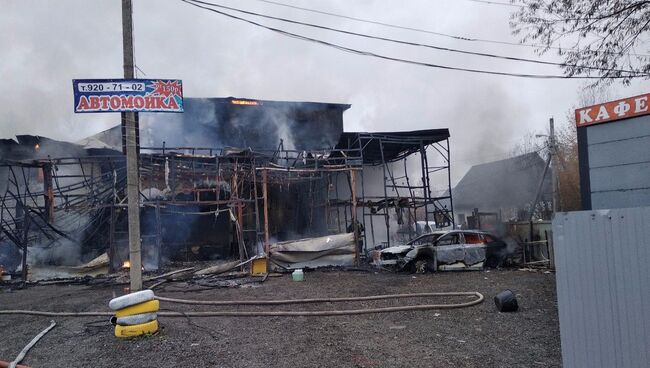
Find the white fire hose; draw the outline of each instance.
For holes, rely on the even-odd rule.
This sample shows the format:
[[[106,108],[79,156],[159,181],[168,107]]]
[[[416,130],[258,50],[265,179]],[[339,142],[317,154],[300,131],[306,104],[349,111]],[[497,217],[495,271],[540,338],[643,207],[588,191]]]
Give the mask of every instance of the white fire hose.
[[[373,308],[319,311],[192,311],[184,312],[180,311],[158,312],[158,316],[169,317],[245,317],[278,316],[294,317],[299,316],[331,316],[354,315],[411,311],[416,311],[465,308],[483,303],[484,297],[480,292],[432,292],[428,293],[394,294],[357,297],[274,300],[244,300],[222,301],[206,301],[156,297],[157,300],[173,303],[199,305],[272,305],[340,302],[351,302],[392,299],[403,299],[407,298],[448,296],[475,297],[472,301],[459,303],[441,304],[428,304]],[[114,312],[100,312],[96,311],[86,312],[56,312],[29,310],[0,310],[0,315],[24,315],[69,317],[114,316]]]

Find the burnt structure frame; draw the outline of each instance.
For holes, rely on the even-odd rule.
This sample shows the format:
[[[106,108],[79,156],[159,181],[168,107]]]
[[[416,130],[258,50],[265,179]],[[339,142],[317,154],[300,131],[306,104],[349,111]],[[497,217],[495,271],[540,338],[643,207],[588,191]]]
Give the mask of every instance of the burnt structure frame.
[[[375,238],[373,216],[380,216],[384,218],[386,229],[386,242],[379,247],[391,247],[390,208],[396,208],[406,209],[409,220],[408,235],[410,240],[418,235],[410,225],[410,221],[417,221],[419,208],[423,210],[426,223],[431,219],[435,219],[438,226],[443,227],[448,224],[455,228],[455,224],[451,186],[451,168],[449,134],[447,129],[428,130],[409,132],[361,133],[351,133],[357,136],[351,140],[348,136],[348,146],[359,146],[364,164],[378,165],[382,166],[383,176],[383,196],[376,197],[365,196],[363,170],[361,174],[361,200],[364,242],[365,251],[367,251],[367,219],[370,219],[372,243],[376,245]],[[420,185],[412,184],[409,176],[406,159],[414,154],[419,154],[421,174]],[[434,196],[431,190],[431,174],[441,171],[446,173],[446,195]],[[430,166],[428,151],[429,146],[438,154],[444,163],[438,166]],[[402,161],[404,167],[403,176],[396,177],[388,164]],[[384,201],[379,211],[373,211],[369,205],[374,201]],[[400,196],[400,189],[408,190],[408,196]],[[398,185],[396,181],[400,179],[404,179],[407,185]],[[371,145],[375,145],[374,154],[368,149]],[[394,149],[390,155],[387,151],[397,146],[396,155]],[[444,201],[449,201],[449,209],[444,205]]]
[[[190,190],[193,200],[183,202],[172,195],[170,200],[150,199],[141,186],[141,207],[153,207],[157,221],[156,232],[150,241],[160,250],[162,246],[160,218],[168,206],[205,205],[217,206],[214,213],[230,212],[235,228],[239,255],[242,260],[247,256],[247,245],[261,244],[267,254],[270,242],[269,213],[269,186],[298,182],[327,185],[315,188],[328,194],[312,204],[313,210],[324,209],[328,232],[353,231],[358,244],[357,261],[367,248],[371,237],[374,245],[375,230],[371,220],[369,230],[366,221],[373,216],[382,216],[386,222],[387,245],[390,245],[390,209],[406,209],[410,220],[417,220],[419,211],[426,221],[436,217],[454,225],[453,206],[451,195],[449,134],[445,128],[440,130],[391,133],[344,133],[337,147],[320,150],[285,150],[282,141],[275,151],[255,151],[248,149],[184,147],[142,147],[140,157],[140,176],[143,183],[151,184],[165,175],[176,181],[176,173],[195,183]],[[101,222],[98,227],[105,226],[106,230],[101,241],[108,242],[111,272],[120,267],[121,260],[116,258],[117,217],[125,210],[125,169],[124,156],[111,150],[100,155],[16,161],[2,160],[0,164],[11,171],[29,169],[43,170],[43,190],[33,193],[27,190],[11,209],[4,193],[0,215],[3,236],[11,240],[22,250],[35,241],[27,233],[39,231],[50,238],[70,236],[52,225],[57,212],[81,210],[101,214]],[[365,196],[364,166],[382,166],[384,196]],[[196,178],[208,176],[216,172],[218,180],[225,179],[232,190],[228,198],[221,198],[221,185],[211,188],[198,187]],[[448,196],[433,196],[431,189],[431,173],[446,171]],[[421,172],[420,183],[416,184],[410,179],[406,158],[419,155]],[[38,218],[31,226],[20,227],[11,212],[17,212],[19,206]],[[345,174],[350,191],[350,197],[343,200],[337,192],[333,199],[330,194],[339,190],[336,178]],[[182,170],[169,176],[161,162],[181,162]],[[429,153],[438,154],[445,164],[438,166],[429,166]],[[71,165],[77,168],[77,174],[59,173],[58,168]],[[202,200],[202,193],[213,192],[217,199]],[[402,163],[404,170],[403,176],[398,176],[394,168]],[[59,181],[64,178],[77,181],[70,185],[60,185]],[[24,238],[16,237],[19,230],[25,230]],[[397,185],[396,180],[405,180],[407,185]],[[442,201],[449,201],[450,208],[446,209]],[[329,223],[336,223],[336,228],[329,228]],[[90,172],[84,171],[84,167],[90,165]],[[409,237],[415,236],[409,226]],[[408,191],[408,195],[400,194],[400,190]],[[97,227],[93,233],[105,231]],[[372,208],[380,208],[374,214]],[[74,193],[80,189],[85,193]],[[33,198],[43,198],[40,202]]]
[[[111,156],[85,156],[83,157],[65,157],[53,159],[19,160],[0,160],[0,169],[6,170],[8,175],[4,192],[0,198],[0,240],[5,238],[15,245],[22,253],[22,279],[27,280],[26,254],[27,247],[38,241],[42,247],[46,248],[63,239],[77,242],[73,235],[61,229],[61,225],[72,226],[79,223],[79,217],[92,216],[87,226],[92,223],[96,227],[89,234],[86,227],[78,227],[76,232],[82,231],[86,239],[96,237],[102,223],[108,222],[108,218],[95,216],[99,213],[103,214],[103,210],[114,206],[114,186],[120,183],[113,176],[120,170],[113,165],[116,160],[123,160],[123,157]],[[37,190],[30,189],[34,181],[34,172],[42,176],[37,179],[36,183],[42,181],[42,188]],[[101,167],[111,167],[95,177],[94,172]],[[65,173],[71,167],[78,168],[78,174]],[[61,218],[62,224],[54,223]],[[90,167],[90,173],[83,167]],[[96,221],[100,221],[99,227]]]

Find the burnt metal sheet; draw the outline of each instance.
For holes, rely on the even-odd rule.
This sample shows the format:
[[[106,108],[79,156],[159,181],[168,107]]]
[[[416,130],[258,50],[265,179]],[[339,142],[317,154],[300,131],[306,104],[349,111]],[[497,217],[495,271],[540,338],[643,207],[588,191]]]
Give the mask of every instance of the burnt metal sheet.
[[[384,253],[395,254],[399,254],[403,253],[412,249],[413,247],[409,245],[403,245],[401,246],[395,246],[383,249],[381,252]]]
[[[322,237],[289,241],[273,244],[270,246],[270,258],[273,263],[278,266],[289,269],[306,268],[312,268],[328,266],[350,266],[354,265],[356,255],[355,250],[354,233],[347,233]]]

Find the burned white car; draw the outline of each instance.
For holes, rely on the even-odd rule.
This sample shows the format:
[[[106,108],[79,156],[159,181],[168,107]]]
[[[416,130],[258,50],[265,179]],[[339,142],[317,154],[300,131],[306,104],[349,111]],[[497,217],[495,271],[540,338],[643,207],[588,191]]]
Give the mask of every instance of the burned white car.
[[[484,231],[466,230],[453,230],[451,231],[438,231],[420,236],[403,245],[395,246],[371,252],[372,262],[377,266],[417,272],[448,270],[495,268],[503,264],[507,255],[507,244],[493,235]]]

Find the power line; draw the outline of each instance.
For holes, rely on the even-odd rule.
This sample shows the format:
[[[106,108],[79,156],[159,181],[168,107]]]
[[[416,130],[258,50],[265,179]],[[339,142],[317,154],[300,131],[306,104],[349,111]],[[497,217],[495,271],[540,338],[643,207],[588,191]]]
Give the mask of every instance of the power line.
[[[532,44],[486,39],[462,36],[455,35],[418,28],[398,25],[362,18],[355,17],[309,8],[292,5],[270,0],[251,0],[255,1],[314,13],[371,24],[397,29],[405,30],[445,37],[468,42],[479,42],[496,44],[514,46],[534,48],[546,48],[546,45]],[[554,46],[548,46],[549,49],[560,50],[564,51],[568,50],[579,51],[574,48],[565,48]],[[595,50],[590,52],[619,55],[620,53],[605,51]],[[637,56],[650,56],[650,55],[631,53],[628,55]],[[483,2],[485,1],[475,0],[478,2]]]
[[[383,37],[375,36],[354,32],[342,30],[335,28],[297,21],[285,18],[277,17],[226,6],[209,2],[197,0],[190,0],[192,2],[215,7],[264,18],[321,29],[360,37],[384,41],[412,46],[429,48],[437,50],[498,59],[531,63],[564,67],[579,67],[576,65],[559,63],[530,59],[484,53],[456,49],[406,41]],[[610,71],[631,74],[639,74],[634,71],[602,68],[589,66],[585,66],[580,68],[610,72]],[[213,9],[205,8],[204,9],[212,10]]]
[[[410,60],[397,58],[361,50],[355,49],[313,38],[301,35],[265,25],[221,11],[200,5],[192,0],[180,0],[190,5],[254,25],[290,37],[302,40],[314,42],[323,45],[335,48],[339,50],[359,55],[370,56],[382,59],[410,64],[442,69],[462,71],[483,74],[507,76],[544,79],[601,79],[601,77],[585,76],[544,75],[532,74],[512,73],[464,68],[421,62]],[[634,76],[613,76],[608,78],[612,79],[631,78]]]
[[[289,8],[296,9],[319,14],[345,19],[366,23],[378,25],[392,28],[412,31],[424,33],[466,41],[480,41],[476,39],[460,36],[451,35],[433,31],[410,27],[391,24],[367,19],[354,17],[308,8],[287,4],[269,0],[252,0],[254,1],[266,3]]]
[[[519,5],[511,3],[502,2],[483,0],[464,0],[467,1],[479,3],[494,5],[506,6],[513,7],[518,7],[520,8],[524,6],[520,5]]]

